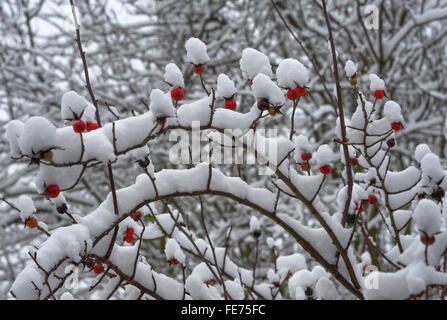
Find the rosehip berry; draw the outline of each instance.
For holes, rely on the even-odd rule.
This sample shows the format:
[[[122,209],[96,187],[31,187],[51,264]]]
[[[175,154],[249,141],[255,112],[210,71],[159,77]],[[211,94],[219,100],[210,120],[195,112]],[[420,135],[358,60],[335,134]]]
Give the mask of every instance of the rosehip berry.
[[[199,75],[204,73],[205,71],[205,66],[202,64],[198,65],[194,65],[193,71],[195,71],[193,72]]]
[[[87,132],[89,132],[93,130],[95,130],[99,128],[99,125],[97,123],[93,122],[88,122],[87,125]]]
[[[177,101],[181,101],[184,97],[184,91],[179,87],[178,87],[171,90],[171,96],[173,100]]]
[[[310,166],[308,162],[303,162],[299,165],[301,165],[301,169],[304,171],[308,171],[310,168]]]
[[[59,186],[56,184],[49,184],[46,189],[47,193],[50,198],[57,198],[60,192]]]
[[[293,89],[289,89],[287,92],[287,98],[290,100],[296,100],[299,96],[299,94],[297,90]]]
[[[133,243],[133,237],[131,236],[126,235],[124,239],[125,242],[129,243]]]
[[[132,212],[131,216],[134,221],[139,221],[142,217],[142,213],[139,211],[137,211],[133,213]]]
[[[163,118],[157,118],[156,121],[158,125],[163,126],[166,124],[167,120],[167,118],[165,117],[161,117]]]
[[[131,236],[129,237],[133,236],[134,232],[134,228],[133,227],[129,227],[126,231],[126,236]]]
[[[236,109],[237,105],[235,100],[233,99],[226,99],[224,106],[225,109],[234,110]]]
[[[261,235],[261,230],[257,229],[255,230],[254,230],[252,234],[254,238],[259,238]]]
[[[272,281],[272,285],[275,287],[279,287],[280,285],[281,284],[277,281],[273,282]]]
[[[391,148],[395,146],[395,139],[391,139],[387,141],[387,144],[389,148]]]
[[[97,263],[97,264],[94,265],[93,269],[95,273],[99,275],[100,274],[104,271],[104,268],[102,264]]]
[[[377,197],[374,195],[369,195],[368,199],[368,203],[371,204],[375,204],[377,201]]]
[[[322,167],[321,166],[320,171],[321,173],[327,175],[325,174],[329,174],[331,171],[331,166],[327,165]]]
[[[351,86],[356,86],[357,82],[357,78],[355,77],[351,77],[349,80]]]
[[[303,97],[307,95],[308,91],[306,90],[308,89],[298,86],[294,89],[299,96],[303,96]]]
[[[29,217],[31,218],[26,219],[25,224],[28,228],[33,229],[37,227],[38,223],[37,219],[33,217]]]
[[[179,263],[179,262],[175,257],[171,257],[169,261],[170,263],[175,265]]]
[[[73,124],[73,128],[74,132],[79,133],[81,133],[85,131],[86,129],[86,125],[84,121],[82,120],[78,120]]]
[[[420,199],[424,199],[426,197],[425,193],[421,193],[417,195],[417,197],[420,201]]]
[[[67,205],[66,203],[62,203],[62,204],[56,207],[57,212],[61,214],[63,214],[67,211],[68,207],[67,209]]]
[[[384,97],[384,91],[382,90],[376,90],[374,93],[375,98],[380,100],[381,99]]]
[[[273,106],[271,106],[270,108],[269,106],[268,112],[271,116],[275,116],[277,113],[277,108]]]
[[[420,237],[420,241],[426,246],[428,246],[432,245],[435,241],[435,237],[430,237],[424,233],[422,233]]]
[[[397,122],[393,122],[391,125],[392,130],[397,131],[401,130],[401,124]]]
[[[312,158],[312,154],[310,152],[306,152],[301,154],[301,158],[303,161],[307,161],[311,159]]]
[[[358,164],[358,159],[356,158],[350,158],[349,161],[350,165],[355,166]]]
[[[205,284],[208,286],[213,286],[214,284],[214,280],[212,279],[205,281]]]
[[[262,110],[260,111],[268,110],[269,108],[269,103],[267,99],[263,98],[264,99],[259,100],[257,104],[258,109]]]

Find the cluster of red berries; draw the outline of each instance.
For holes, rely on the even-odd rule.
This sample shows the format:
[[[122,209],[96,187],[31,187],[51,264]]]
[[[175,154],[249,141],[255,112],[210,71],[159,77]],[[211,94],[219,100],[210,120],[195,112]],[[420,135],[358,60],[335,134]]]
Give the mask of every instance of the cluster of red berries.
[[[326,165],[321,167],[320,168],[320,172],[325,175],[329,174],[330,173],[332,168],[331,167],[330,165]]]
[[[308,92],[306,88],[298,86],[294,89],[289,89],[287,92],[287,98],[290,100],[295,100],[299,98],[297,97],[303,96],[303,97],[307,95]]]
[[[385,94],[383,90],[375,90],[374,92],[374,96],[375,98],[380,100],[381,99],[385,96]]]
[[[172,99],[176,101],[180,101],[183,100],[184,96],[184,92],[182,88],[178,87],[175,88],[171,90],[171,95]]]
[[[93,130],[95,130],[100,127],[99,126],[97,123],[93,122],[87,122],[87,124],[82,120],[78,119],[73,125],[73,128],[74,132],[78,133],[82,133],[85,131],[89,132]]]
[[[128,227],[126,231],[126,235],[125,236],[124,241],[128,243],[133,243],[134,228],[132,227]]]
[[[46,191],[47,195],[51,198],[57,198],[60,192],[60,189],[58,185],[56,184],[51,184],[46,187]]]

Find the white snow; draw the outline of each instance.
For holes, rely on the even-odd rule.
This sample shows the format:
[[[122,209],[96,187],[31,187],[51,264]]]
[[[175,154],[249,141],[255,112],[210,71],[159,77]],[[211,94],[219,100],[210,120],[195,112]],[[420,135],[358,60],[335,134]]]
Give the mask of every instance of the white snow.
[[[369,78],[370,80],[370,87],[371,91],[381,90],[385,90],[385,84],[383,80],[379,78],[376,74],[370,74]]]
[[[250,226],[250,232],[252,233],[256,231],[260,231],[260,224],[257,218],[253,216],[250,219],[249,228]]]
[[[279,106],[283,105],[285,100],[284,95],[281,90],[267,75],[260,73],[253,80],[252,89],[255,96],[258,100],[264,98],[268,99],[269,103],[275,106]]]
[[[172,101],[169,95],[158,89],[154,89],[151,91],[150,98],[151,102],[149,106],[150,110],[155,118],[172,117],[176,116],[175,115],[175,110],[173,106]]]
[[[8,123],[6,130],[6,136],[9,142],[10,148],[10,152],[11,156],[16,157],[20,156],[21,152],[20,151],[19,143],[19,139],[23,132],[24,124],[19,120],[13,120]]]
[[[185,262],[185,254],[184,254],[176,240],[172,238],[170,238],[166,243],[165,250],[165,254],[168,261],[172,258],[174,258],[183,265]]]
[[[318,280],[315,286],[315,290],[316,298],[320,300],[335,300],[337,297],[337,292],[335,286],[332,281],[328,279],[323,277]]]
[[[74,91],[69,91],[64,93],[61,100],[61,115],[62,119],[67,120],[71,120],[75,119],[80,118],[88,104],[87,100],[83,97]]]
[[[357,67],[353,61],[352,60],[348,60],[345,65],[345,71],[348,78],[349,78],[353,77],[356,73],[357,71]]]
[[[273,74],[271,68],[270,59],[264,54],[255,49],[251,48],[247,48],[242,51],[242,56],[240,60],[240,66],[242,71],[245,78],[253,80],[258,74],[262,73],[271,78]]]
[[[399,104],[394,101],[390,100],[385,103],[383,112],[385,117],[389,120],[390,123],[396,122],[401,123],[405,122],[404,121],[401,111],[401,108]]]
[[[300,135],[294,138],[294,140],[295,151],[294,152],[294,158],[295,162],[299,163],[303,161],[302,160],[301,155],[304,153],[311,153],[312,149],[312,147],[310,143],[309,142],[307,137],[303,135]]]
[[[309,71],[302,63],[295,59],[288,58],[281,61],[276,71],[277,80],[280,87],[291,89],[295,89],[296,86],[305,87],[309,79]]]
[[[216,97],[221,98],[230,98],[234,95],[236,91],[234,81],[233,81],[225,74],[219,74],[217,81],[217,86]]]
[[[21,220],[25,222],[28,218],[34,215],[36,211],[33,200],[28,196],[24,195],[21,195],[18,199],[18,201],[16,205],[19,210],[20,210],[20,214]]]
[[[224,282],[226,290],[232,299],[237,300],[243,300],[245,295],[244,296],[244,291],[241,285],[240,284],[239,279],[233,281],[231,280],[227,280]]]
[[[277,264],[278,272],[281,274],[290,272],[292,274],[299,270],[305,269],[307,267],[306,262],[304,256],[298,253],[296,253],[286,256],[281,256],[277,258]]]
[[[210,59],[207,53],[207,49],[206,46],[200,39],[192,37],[193,38],[188,39],[185,44],[185,47],[187,51],[187,60],[195,65],[199,65],[207,63]]]
[[[175,88],[178,87],[183,88],[185,87],[183,75],[181,71],[176,64],[172,63],[168,63],[165,67],[164,80],[170,85]]]
[[[427,144],[420,144],[416,147],[415,152],[415,156],[416,160],[420,163],[424,156],[428,154],[433,153]]]
[[[56,127],[44,117],[36,116],[28,119],[25,123],[23,128],[23,132],[18,140],[20,149],[22,154],[32,157],[33,155],[43,151],[49,150],[57,146],[56,141]]]
[[[431,237],[440,231],[442,223],[442,219],[440,207],[436,203],[431,200],[426,199],[422,199],[418,204],[414,212],[413,217],[416,223],[417,229],[422,232],[425,232],[427,236]]]
[[[332,161],[334,161],[335,156],[332,150],[328,145],[324,144],[319,147],[315,154],[315,160],[317,161],[318,167],[322,167],[326,165],[330,165]]]

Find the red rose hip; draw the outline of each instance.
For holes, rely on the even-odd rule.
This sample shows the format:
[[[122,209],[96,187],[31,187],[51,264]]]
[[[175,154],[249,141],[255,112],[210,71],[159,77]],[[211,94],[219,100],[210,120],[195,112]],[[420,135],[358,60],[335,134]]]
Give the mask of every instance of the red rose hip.
[[[312,154],[310,152],[306,152],[301,154],[301,158],[303,161],[307,161],[311,159],[312,158]]]
[[[28,228],[33,229],[37,227],[38,223],[37,219],[33,217],[29,217],[31,218],[26,219],[25,224]]]
[[[384,97],[384,91],[382,90],[377,90],[373,92],[375,93],[374,94],[375,98],[380,100],[381,99]]]
[[[195,71],[193,72],[199,75],[204,73],[205,71],[205,66],[202,64],[198,65],[194,65],[193,71]]]
[[[86,129],[86,125],[84,121],[82,120],[77,120],[73,125],[73,130],[77,133],[81,133],[85,131]]]
[[[89,132],[93,130],[95,130],[99,128],[99,125],[97,123],[93,122],[88,122],[87,125],[87,132]]]
[[[392,130],[397,131],[401,130],[401,124],[398,122],[393,122],[391,125]]]
[[[331,166],[327,165],[322,167],[321,166],[320,171],[321,173],[327,175],[325,174],[329,174],[331,171]]]
[[[137,211],[133,213],[132,212],[131,216],[134,221],[139,221],[142,217],[142,213],[139,211]]]
[[[60,192],[60,189],[58,185],[56,184],[49,184],[46,189],[47,193],[50,198],[57,198]]]
[[[226,100],[224,105],[225,109],[234,110],[236,109],[237,105],[235,100],[233,99],[226,99]]]
[[[290,100],[295,100],[299,97],[299,93],[295,90],[293,89],[289,89],[287,92],[287,98]]]
[[[369,195],[368,199],[368,203],[371,204],[375,204],[377,201],[377,197],[374,195]]]
[[[178,87],[171,90],[171,96],[173,100],[177,101],[181,101],[184,97],[184,91],[180,88]]]
[[[104,270],[104,268],[102,264],[96,263],[93,269],[93,271],[97,274],[101,274]]]

